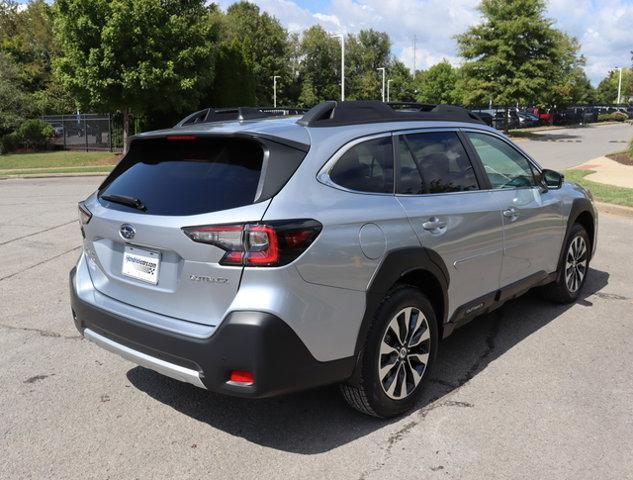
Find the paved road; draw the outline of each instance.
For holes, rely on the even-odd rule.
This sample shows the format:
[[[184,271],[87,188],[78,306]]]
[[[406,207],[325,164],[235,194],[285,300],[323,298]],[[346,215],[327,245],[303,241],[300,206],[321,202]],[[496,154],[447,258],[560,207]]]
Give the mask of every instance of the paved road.
[[[68,301],[67,274],[79,254],[80,236],[75,220],[76,201],[86,196],[100,181],[96,178],[62,178],[43,180],[0,180],[0,385],[0,479],[128,479],[221,478],[450,479],[484,478],[633,479],[633,286],[633,265],[629,260],[633,221],[602,214],[599,248],[582,301],[567,307],[551,305],[530,294],[461,329],[444,343],[428,389],[415,412],[389,423],[369,418],[347,408],[333,387],[271,400],[248,401],[214,395],[135,366],[81,339],[72,324]]]
[[[590,125],[586,127],[568,128],[537,133],[538,139],[524,140],[519,140],[518,144],[544,166],[551,169],[560,170],[572,167],[590,160],[599,156],[624,150],[633,137],[633,126],[628,124],[617,124],[613,125]]]

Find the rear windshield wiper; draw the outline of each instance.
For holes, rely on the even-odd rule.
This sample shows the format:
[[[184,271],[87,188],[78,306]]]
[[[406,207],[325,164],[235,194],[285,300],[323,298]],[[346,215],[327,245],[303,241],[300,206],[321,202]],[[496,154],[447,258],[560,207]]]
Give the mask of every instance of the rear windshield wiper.
[[[137,198],[129,196],[121,195],[110,195],[106,194],[99,197],[104,200],[132,207],[139,210],[143,211],[147,210],[145,206],[141,200]]]

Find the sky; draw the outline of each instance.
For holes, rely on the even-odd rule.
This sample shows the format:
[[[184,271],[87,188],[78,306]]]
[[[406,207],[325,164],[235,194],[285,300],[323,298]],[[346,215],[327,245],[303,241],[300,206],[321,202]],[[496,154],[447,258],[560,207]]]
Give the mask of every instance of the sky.
[[[317,1],[299,0],[251,0],[263,10],[275,16],[289,31],[298,32],[314,24],[319,24],[332,33],[353,33],[362,29],[371,28],[389,33],[393,45],[392,52],[409,67],[413,68],[413,38],[417,36],[416,65],[418,69],[429,67],[445,58],[455,65],[459,65],[454,35],[462,32],[481,19],[477,7],[479,0],[321,0]],[[614,67],[631,66],[631,51],[633,47],[633,0],[549,0],[547,16],[555,21],[555,26],[580,40],[582,54],[587,58],[586,71],[593,84],[597,85]],[[224,9],[234,2],[230,0],[214,0]]]

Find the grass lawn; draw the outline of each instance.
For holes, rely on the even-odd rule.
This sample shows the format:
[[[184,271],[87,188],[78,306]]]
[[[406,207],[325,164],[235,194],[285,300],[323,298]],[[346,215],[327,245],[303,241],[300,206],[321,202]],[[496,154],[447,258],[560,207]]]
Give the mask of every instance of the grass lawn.
[[[51,169],[66,168],[115,165],[121,156],[108,152],[57,151],[54,152],[28,153],[0,155],[0,173],[6,170],[11,170],[13,171],[3,173],[18,173],[13,170],[18,170],[23,173],[28,173],[23,171],[29,169]],[[91,170],[89,169],[85,171],[104,171],[102,170]]]
[[[583,177],[595,172],[591,170],[567,170],[564,173],[567,181],[575,182],[590,190],[597,201],[632,207],[633,207],[633,189],[604,184],[587,180]]]

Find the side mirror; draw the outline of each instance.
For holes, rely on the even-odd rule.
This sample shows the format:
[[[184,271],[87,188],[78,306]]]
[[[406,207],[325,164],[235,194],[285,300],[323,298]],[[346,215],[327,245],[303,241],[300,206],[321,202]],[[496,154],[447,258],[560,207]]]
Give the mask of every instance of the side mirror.
[[[559,189],[562,187],[564,180],[564,175],[556,171],[548,169],[542,169],[542,181],[545,186],[549,189]]]

